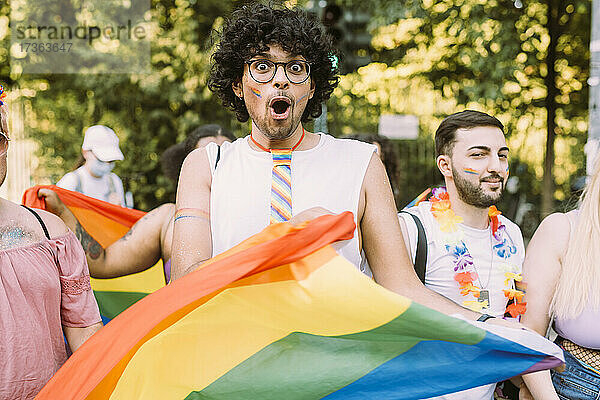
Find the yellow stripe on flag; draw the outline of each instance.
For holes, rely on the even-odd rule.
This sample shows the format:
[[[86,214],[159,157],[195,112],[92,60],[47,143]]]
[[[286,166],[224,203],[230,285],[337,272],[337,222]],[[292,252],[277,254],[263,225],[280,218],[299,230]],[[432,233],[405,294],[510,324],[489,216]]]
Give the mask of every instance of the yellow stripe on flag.
[[[327,247],[307,257],[293,268],[302,276],[307,265],[317,263],[320,267],[301,280],[286,280],[275,282],[240,286],[226,289],[144,344],[137,352],[124,370],[110,399],[156,398],[165,399],[182,399],[193,390],[201,390],[243,361],[268,345],[294,332],[331,336],[350,334],[373,329],[388,322],[404,312],[410,305],[410,301],[384,289],[362,274],[344,258],[336,254],[332,248]],[[340,280],[344,280],[344,291],[332,290]],[[250,278],[259,280],[262,273]],[[356,314],[356,319],[348,318]]]
[[[106,279],[100,279],[90,278],[92,288],[96,291],[130,292],[151,293],[165,286],[165,281],[163,269],[163,263],[160,259],[155,265],[148,269],[138,273],[116,278]]]

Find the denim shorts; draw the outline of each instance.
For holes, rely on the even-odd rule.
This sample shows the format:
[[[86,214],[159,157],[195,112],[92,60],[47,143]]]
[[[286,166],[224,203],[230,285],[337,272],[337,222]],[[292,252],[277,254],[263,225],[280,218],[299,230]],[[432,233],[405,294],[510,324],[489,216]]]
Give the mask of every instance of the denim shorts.
[[[584,367],[578,360],[567,351],[564,351],[566,364],[566,368],[564,372],[560,373],[551,370],[551,374],[554,387],[558,395],[561,400],[600,400],[600,376],[589,369]]]

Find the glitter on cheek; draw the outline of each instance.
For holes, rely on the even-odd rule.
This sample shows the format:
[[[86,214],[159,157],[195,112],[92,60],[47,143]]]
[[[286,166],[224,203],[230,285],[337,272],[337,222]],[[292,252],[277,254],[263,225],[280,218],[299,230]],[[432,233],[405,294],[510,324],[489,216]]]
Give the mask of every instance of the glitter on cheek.
[[[469,168],[464,168],[463,171],[470,174],[479,174],[479,172],[473,169]]]
[[[261,92],[261,91],[257,89],[250,87],[252,88],[250,88],[253,94],[259,98],[261,98],[262,97]]]

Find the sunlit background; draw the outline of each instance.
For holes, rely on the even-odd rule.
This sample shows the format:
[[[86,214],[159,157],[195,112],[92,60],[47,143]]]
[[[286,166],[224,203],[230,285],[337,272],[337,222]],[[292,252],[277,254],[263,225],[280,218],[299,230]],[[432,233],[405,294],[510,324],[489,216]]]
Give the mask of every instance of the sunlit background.
[[[339,62],[344,74],[327,107],[327,130],[334,136],[380,132],[381,116],[415,116],[418,123],[414,136],[399,120],[390,150],[395,160],[396,199],[399,209],[429,186],[442,182],[434,164],[433,133],[444,115],[467,108],[488,112],[498,117],[506,126],[511,155],[511,175],[517,177],[500,208],[530,235],[543,215],[572,206],[585,172],[584,145],[587,139],[590,59],[591,1],[468,0],[440,1],[352,0],[300,1],[284,2],[314,12],[334,36],[343,55]],[[120,137],[125,159],[114,169],[134,196],[136,208],[147,210],[174,198],[174,185],[160,173],[160,154],[169,146],[182,139],[197,125],[216,122],[232,129],[237,136],[247,135],[250,125],[237,123],[233,114],[222,107],[206,86],[215,33],[231,11],[245,2],[220,0],[153,0],[146,16],[151,48],[150,73],[110,74],[89,73],[28,75],[11,66],[11,56],[19,56],[11,45],[10,2],[0,0],[0,81],[7,89],[12,121],[8,176],[1,193],[13,201],[19,201],[24,189],[34,184],[52,184],[72,168],[80,151],[84,128],[96,123],[112,127]],[[76,11],[86,13],[86,1]],[[316,121],[317,128],[324,129],[324,121]],[[547,142],[555,152],[547,156]]]

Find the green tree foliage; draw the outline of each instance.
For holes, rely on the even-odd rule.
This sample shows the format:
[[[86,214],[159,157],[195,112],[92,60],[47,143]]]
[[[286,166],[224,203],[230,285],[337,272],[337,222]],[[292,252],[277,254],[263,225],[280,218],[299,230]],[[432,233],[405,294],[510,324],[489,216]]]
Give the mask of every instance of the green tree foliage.
[[[551,196],[561,200],[569,198],[571,178],[584,173],[583,143],[586,139],[588,90],[585,84],[589,70],[590,2],[577,0],[561,2],[523,0],[519,9],[513,1],[503,0],[482,1],[474,0],[451,1],[415,0],[403,2],[375,0],[368,3],[373,17],[373,63],[342,79],[341,88],[335,92],[335,104],[330,106],[332,124],[337,132],[375,131],[380,113],[406,113],[420,116],[422,135],[430,137],[441,118],[450,113],[467,107],[489,112],[498,117],[506,124],[513,156],[532,165],[538,178],[529,189],[531,198],[538,198],[542,192],[541,177],[553,177],[544,184]],[[544,146],[548,136],[552,142],[554,133],[558,136],[554,147],[558,156],[544,165]],[[556,20],[555,32],[550,36],[549,15]],[[556,77],[548,77],[553,64]],[[548,200],[544,212],[553,206]],[[410,188],[413,193],[419,193],[418,188]]]
[[[10,57],[9,53],[10,39],[8,34],[9,28],[9,24],[10,4],[5,0],[0,0],[0,78],[7,86],[11,86],[12,81],[9,76],[10,70],[10,65],[8,61]]]
[[[570,0],[562,2],[521,0],[519,9],[512,0],[406,0],[372,0],[365,2],[337,0],[341,8],[367,11],[373,16],[370,28],[373,38],[373,63],[343,77],[329,104],[329,129],[333,135],[377,131],[378,118],[382,113],[413,114],[420,118],[420,137],[416,142],[398,141],[401,188],[397,204],[402,205],[422,191],[423,187],[440,181],[434,164],[431,143],[434,130],[444,116],[467,107],[489,112],[497,116],[507,125],[512,157],[527,166],[527,178],[521,177],[528,201],[539,200],[544,172],[544,148],[548,134],[548,96],[556,103],[554,121],[556,161],[551,164],[556,188],[552,193],[557,200],[568,199],[572,177],[583,174],[584,159],[582,149],[587,129],[587,88],[585,84],[589,71],[590,0]],[[26,132],[39,143],[40,164],[34,181],[40,183],[54,182],[73,166],[78,155],[85,127],[98,123],[113,127],[121,139],[126,158],[114,171],[124,178],[134,195],[137,208],[148,209],[174,198],[174,187],[160,172],[160,154],[170,145],[184,138],[187,132],[200,124],[217,122],[232,129],[239,136],[247,132],[249,126],[238,123],[232,113],[222,107],[206,87],[212,42],[212,30],[219,28],[223,17],[244,1],[190,0],[152,0],[149,18],[152,29],[151,71],[147,74],[22,75],[10,69],[8,19],[10,7],[6,0],[0,0],[0,80],[18,94],[24,108]],[[549,14],[556,23],[554,36],[550,35]],[[305,5],[306,1],[288,0],[287,5]],[[555,77],[548,80],[550,64],[554,65]],[[551,43],[556,59],[548,63]]]
[[[204,0],[154,0],[150,11],[153,31],[151,69],[149,74],[62,74],[10,76],[5,61],[8,53],[2,53],[2,81],[8,81],[20,93],[26,112],[26,128],[30,136],[39,142],[40,167],[36,181],[42,183],[47,176],[52,183],[73,167],[79,154],[85,128],[94,124],[104,124],[113,128],[121,139],[121,146],[126,159],[118,163],[115,172],[120,175],[134,195],[136,208],[149,209],[166,201],[173,201],[175,185],[163,176],[160,169],[160,155],[169,146],[184,139],[187,133],[202,124],[217,122],[241,134],[246,128],[237,122],[233,114],[224,109],[206,88],[213,31],[234,6],[231,2]]]

